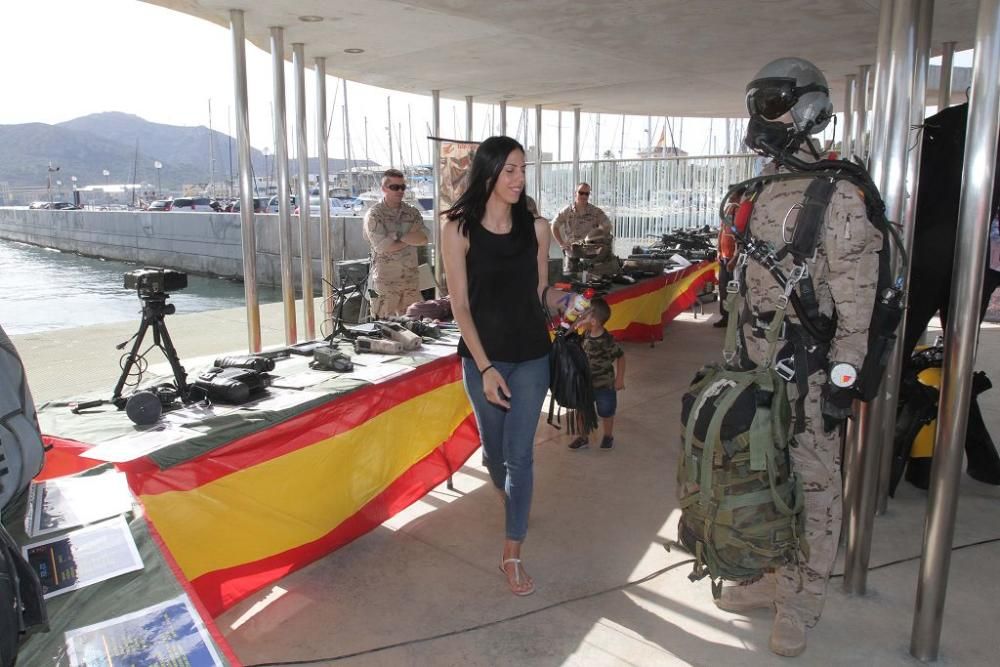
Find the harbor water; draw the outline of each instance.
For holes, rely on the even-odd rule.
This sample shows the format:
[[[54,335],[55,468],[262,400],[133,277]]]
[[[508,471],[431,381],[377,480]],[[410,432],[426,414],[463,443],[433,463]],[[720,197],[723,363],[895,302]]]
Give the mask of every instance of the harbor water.
[[[127,263],[86,257],[8,240],[0,240],[0,322],[8,336],[121,321],[141,321],[141,303],[134,291],[123,288],[123,274],[141,267]],[[245,304],[243,283],[224,279],[188,275],[188,288],[170,293],[169,303],[174,304],[179,314],[236,307]],[[281,292],[278,288],[258,286],[260,303],[281,301]]]

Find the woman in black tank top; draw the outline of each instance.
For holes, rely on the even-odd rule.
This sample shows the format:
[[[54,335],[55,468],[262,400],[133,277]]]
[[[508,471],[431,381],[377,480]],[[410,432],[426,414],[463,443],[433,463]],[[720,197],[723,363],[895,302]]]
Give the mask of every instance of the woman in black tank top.
[[[506,516],[506,536],[500,566],[514,595],[532,594],[535,585],[522,566],[520,555],[527,528],[532,492],[534,439],[538,418],[549,383],[548,355],[550,339],[539,299],[544,292],[550,307],[556,308],[566,293],[544,289],[548,284],[549,226],[543,218],[535,218],[527,209],[524,187],[525,158],[522,146],[510,137],[491,137],[478,146],[470,172],[468,188],[445,214],[441,243],[453,313],[462,335],[458,353],[463,359],[464,382],[479,428],[485,462],[493,483],[503,498]]]

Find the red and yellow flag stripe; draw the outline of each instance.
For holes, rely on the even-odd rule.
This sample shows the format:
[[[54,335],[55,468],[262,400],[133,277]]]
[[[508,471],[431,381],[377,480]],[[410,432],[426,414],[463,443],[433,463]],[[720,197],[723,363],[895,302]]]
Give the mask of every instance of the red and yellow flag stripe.
[[[129,481],[164,544],[211,614],[216,615],[247,595],[362,535],[425,494],[459,468],[479,445],[478,433],[462,383],[459,360],[453,357],[432,362],[389,382],[360,389],[265,430],[234,441],[198,459],[164,470],[139,465],[129,470]]]
[[[705,284],[715,282],[718,265],[715,261],[699,263],[681,270],[646,280],[633,286],[610,293],[606,298],[612,309],[611,317],[605,327],[617,340],[635,342],[650,342],[663,340],[663,326],[694,303]]]

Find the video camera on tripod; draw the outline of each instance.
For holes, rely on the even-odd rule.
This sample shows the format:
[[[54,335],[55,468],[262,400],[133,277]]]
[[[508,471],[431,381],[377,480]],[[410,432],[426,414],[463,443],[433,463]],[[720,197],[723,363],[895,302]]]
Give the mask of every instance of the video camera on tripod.
[[[165,407],[172,405],[178,398],[185,403],[190,401],[186,372],[181,364],[166,327],[164,319],[166,315],[173,314],[176,310],[175,305],[166,303],[170,292],[186,288],[188,283],[186,274],[180,271],[155,267],[146,267],[124,274],[124,288],[134,289],[143,305],[140,327],[132,339],[134,344],[122,363],[122,373],[115,387],[111,401],[118,409],[125,409],[130,419],[137,424],[151,424],[157,420]],[[153,347],[161,348],[174,373],[175,386],[171,388],[162,386],[150,390],[136,391],[127,399],[121,394],[134,367],[138,364],[144,364],[144,352],[139,352],[149,327],[153,332]],[[120,350],[126,348],[128,340],[115,347]],[[137,374],[141,377],[143,365]]]
[[[143,267],[145,268],[124,273],[124,288],[136,290],[141,299],[157,298],[161,294],[165,299],[168,292],[182,290],[188,286],[188,279],[187,274],[180,271],[155,267]]]

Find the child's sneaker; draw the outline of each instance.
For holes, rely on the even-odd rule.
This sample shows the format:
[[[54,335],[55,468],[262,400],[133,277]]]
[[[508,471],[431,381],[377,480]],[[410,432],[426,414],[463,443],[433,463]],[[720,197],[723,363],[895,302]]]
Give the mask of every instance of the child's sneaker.
[[[588,448],[589,444],[588,440],[585,436],[581,436],[572,441],[567,447],[572,450],[578,450]]]
[[[605,436],[602,439],[600,446],[600,449],[605,450],[611,450],[614,446],[614,441],[613,437]]]

